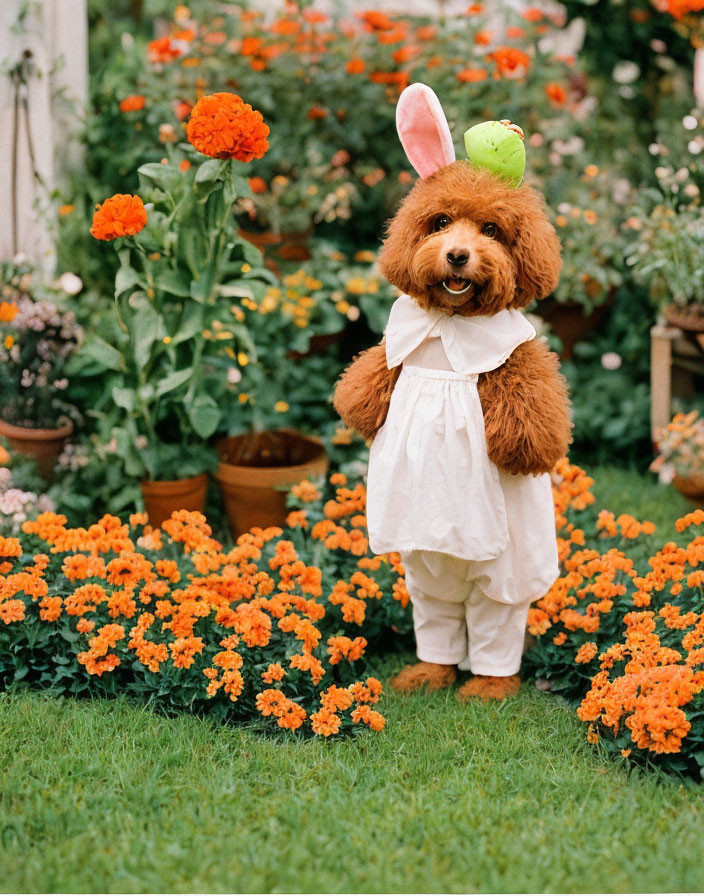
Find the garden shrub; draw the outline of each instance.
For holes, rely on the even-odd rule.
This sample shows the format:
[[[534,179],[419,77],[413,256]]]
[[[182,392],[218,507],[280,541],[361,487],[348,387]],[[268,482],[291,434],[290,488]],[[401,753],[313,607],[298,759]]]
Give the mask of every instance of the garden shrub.
[[[601,742],[608,751],[671,771],[699,773],[704,767],[704,615],[701,611],[704,580],[704,535],[698,535],[681,546],[670,540],[658,550],[654,549],[655,525],[603,510],[595,512],[590,480],[580,469],[564,464],[555,471],[563,479],[555,490],[559,553],[562,573],[548,593],[531,608],[527,627],[537,639],[524,658],[532,674],[546,680],[550,689],[578,703],[577,716],[588,725],[587,736],[591,743]],[[677,521],[676,528],[681,533],[704,523],[704,511],[698,510]]]
[[[240,537],[234,547],[224,551],[201,514],[179,511],[157,531],[146,525],[145,515],[133,515],[127,525],[109,514],[88,528],[68,528],[64,516],[47,512],[24,524],[22,538],[0,536],[0,687],[18,682],[76,696],[124,694],[151,698],[164,709],[206,712],[218,719],[263,718],[280,727],[327,736],[368,727],[380,731],[385,720],[374,708],[382,689],[376,678],[359,679],[366,668],[365,653],[369,642],[378,645],[392,627],[408,629],[407,596],[398,555],[370,558],[364,531],[364,487],[346,488],[339,473],[333,477],[336,497],[324,505],[325,519],[314,524],[321,492],[309,482],[294,488],[294,499],[310,509],[292,511],[290,530],[255,530]]]

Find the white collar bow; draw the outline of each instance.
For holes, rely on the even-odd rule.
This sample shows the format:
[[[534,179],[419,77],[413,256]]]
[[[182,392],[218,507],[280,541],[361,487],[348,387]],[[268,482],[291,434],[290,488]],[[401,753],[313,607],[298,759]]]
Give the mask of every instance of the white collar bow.
[[[397,366],[427,338],[440,337],[446,355],[453,370],[462,374],[478,374],[492,370],[502,365],[519,345],[536,337],[536,330],[518,309],[505,309],[493,315],[465,317],[457,315],[451,316],[438,309],[424,310],[409,295],[402,295],[393,304],[385,333],[387,364],[390,369]]]

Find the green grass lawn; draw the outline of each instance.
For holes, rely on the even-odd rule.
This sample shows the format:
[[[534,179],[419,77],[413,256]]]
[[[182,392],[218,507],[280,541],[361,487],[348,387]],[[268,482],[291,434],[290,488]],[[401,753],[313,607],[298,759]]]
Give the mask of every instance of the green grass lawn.
[[[704,790],[697,783],[651,773],[631,772],[588,745],[573,709],[525,684],[518,698],[501,705],[459,707],[451,693],[407,698],[384,696],[385,732],[333,743],[266,738],[253,729],[220,726],[186,715],[168,720],[146,707],[122,701],[75,702],[22,691],[0,696],[0,888],[5,891],[300,891],[462,892],[704,891],[704,867],[701,861]],[[597,501],[666,525],[689,506],[637,474],[597,470]],[[379,672],[384,681],[404,660],[398,656],[385,660]]]

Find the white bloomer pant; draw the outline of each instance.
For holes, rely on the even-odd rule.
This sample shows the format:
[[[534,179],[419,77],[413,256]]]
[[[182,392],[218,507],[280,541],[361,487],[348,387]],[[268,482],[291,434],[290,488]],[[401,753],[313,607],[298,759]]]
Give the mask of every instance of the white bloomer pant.
[[[401,555],[412,605],[418,657],[421,661],[453,665],[477,675],[507,676],[516,674],[520,670],[530,600],[515,604],[503,603],[490,598],[473,582],[467,580],[470,562],[453,556],[432,551],[414,550]]]

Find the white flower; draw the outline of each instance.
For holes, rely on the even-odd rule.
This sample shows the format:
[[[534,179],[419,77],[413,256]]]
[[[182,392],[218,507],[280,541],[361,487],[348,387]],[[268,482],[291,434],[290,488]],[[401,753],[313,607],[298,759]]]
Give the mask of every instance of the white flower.
[[[231,385],[235,385],[239,383],[242,379],[242,375],[241,370],[237,367],[230,367],[227,371],[227,382]]]
[[[640,68],[635,62],[629,61],[621,61],[614,67],[612,75],[613,79],[619,84],[630,84],[637,80],[640,74]]]
[[[603,368],[611,371],[619,369],[622,365],[622,358],[617,352],[605,352],[601,358],[601,363]]]
[[[59,278],[59,284],[62,290],[69,295],[76,295],[83,289],[83,283],[80,277],[70,272],[64,272]]]
[[[683,118],[682,123],[685,129],[689,130],[693,130],[697,128],[698,124],[696,117],[692,115],[688,115]]]
[[[671,483],[675,475],[675,471],[673,466],[669,464],[663,464],[659,470],[658,477],[660,482],[667,485]]]

